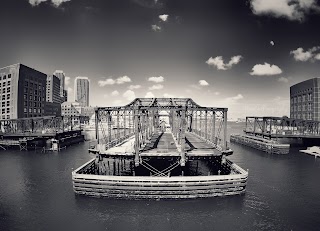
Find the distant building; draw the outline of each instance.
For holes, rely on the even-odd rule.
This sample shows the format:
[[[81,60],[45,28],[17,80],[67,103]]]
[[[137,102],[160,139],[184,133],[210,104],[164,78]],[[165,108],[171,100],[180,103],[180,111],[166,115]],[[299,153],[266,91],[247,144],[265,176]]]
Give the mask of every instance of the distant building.
[[[33,69],[22,64],[14,64],[0,69],[0,89],[1,93],[0,102],[0,119],[14,119],[28,117],[39,117],[44,116],[44,111],[46,99],[46,83],[47,75],[34,69]]]
[[[89,106],[89,79],[86,77],[76,77],[75,80],[74,84],[75,100],[77,102],[82,106]]]
[[[56,70],[53,74],[59,78],[60,82],[60,97],[64,97],[64,92],[63,92],[65,89],[65,73],[61,70]]]
[[[87,121],[87,123],[94,113],[94,108],[92,107],[85,107],[80,105],[80,103],[76,102],[65,102],[61,104],[61,115],[64,116],[71,116],[75,117],[73,119],[74,122],[80,122],[79,115],[81,118],[81,123]]]
[[[60,96],[60,79],[54,75],[49,75],[47,76],[46,89],[46,101],[49,102],[61,103],[60,104],[63,102],[63,97]]]
[[[64,98],[63,102],[67,102],[68,100],[68,91],[67,90],[63,90],[63,98]]]
[[[319,105],[320,101],[319,96],[320,78],[314,78],[299,83],[294,85],[290,87],[290,117],[292,118],[308,120],[315,120],[320,121],[320,109]]]
[[[47,76],[46,89],[46,101],[44,111],[45,111],[44,115],[47,116],[61,116],[61,103],[63,102],[64,98],[60,96],[60,79],[54,75],[49,75]]]

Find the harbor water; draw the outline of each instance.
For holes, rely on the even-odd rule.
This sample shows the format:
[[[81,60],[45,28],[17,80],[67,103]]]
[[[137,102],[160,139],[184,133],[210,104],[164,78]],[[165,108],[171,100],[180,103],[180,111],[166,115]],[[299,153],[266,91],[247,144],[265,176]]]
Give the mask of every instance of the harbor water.
[[[75,195],[72,188],[71,171],[95,156],[88,153],[88,141],[67,148],[58,153],[44,153],[32,151],[25,152],[16,150],[0,151],[0,230],[146,230],[292,230],[320,230],[320,158],[316,159],[310,155],[299,153],[299,148],[294,146],[287,155],[270,154],[235,144],[231,144],[234,154],[228,157],[241,167],[249,170],[249,176],[246,195],[206,199],[185,200],[135,201],[85,197]],[[230,123],[228,127],[229,133],[241,133],[244,125],[240,123]]]

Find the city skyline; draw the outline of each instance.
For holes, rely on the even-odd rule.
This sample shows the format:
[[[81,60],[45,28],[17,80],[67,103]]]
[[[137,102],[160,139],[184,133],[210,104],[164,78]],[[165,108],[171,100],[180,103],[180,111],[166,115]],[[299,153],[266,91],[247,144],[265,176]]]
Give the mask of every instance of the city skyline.
[[[308,79],[319,77],[320,48],[318,42],[320,35],[316,28],[320,20],[318,2],[301,0],[292,3],[286,0],[272,1],[253,0],[249,1],[163,1],[159,0],[109,1],[78,1],[12,0],[3,2],[0,11],[0,23],[4,30],[0,47],[3,54],[0,58],[0,66],[7,66],[17,62],[25,64],[45,73],[50,73],[59,68],[66,73],[65,81],[71,102],[74,91],[72,84],[76,76],[87,76],[91,81],[90,105],[103,106],[124,105],[136,97],[187,97],[204,106],[229,107],[229,116],[235,118],[256,115],[275,116],[289,115],[290,102],[289,97],[290,86]]]

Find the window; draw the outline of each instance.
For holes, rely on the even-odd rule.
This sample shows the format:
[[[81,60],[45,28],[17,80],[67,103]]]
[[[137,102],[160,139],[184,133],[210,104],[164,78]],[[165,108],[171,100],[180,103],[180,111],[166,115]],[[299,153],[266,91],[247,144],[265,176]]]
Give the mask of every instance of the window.
[[[11,85],[11,81],[8,81],[7,84],[7,86],[10,86]]]
[[[27,100],[27,94],[24,94],[24,100]]]
[[[298,105],[298,111],[301,111],[301,105]]]
[[[30,95],[29,98],[29,100],[32,100],[32,95]]]
[[[37,101],[37,96],[34,96],[34,100]]]
[[[29,113],[33,112],[32,111],[31,107],[30,109],[29,107]]]
[[[2,111],[2,114],[5,114],[5,109],[3,107]]]
[[[11,77],[11,74],[8,74],[8,79],[12,78]]]
[[[10,119],[10,115],[7,115],[7,119]]]
[[[26,80],[25,83],[25,87],[28,87],[29,84]]]
[[[303,95],[302,97],[302,101],[305,102],[306,98],[306,95]]]
[[[6,79],[6,75],[4,75],[3,78],[4,81]]]
[[[5,100],[5,95],[2,95],[2,100]]]
[[[29,101],[29,107],[32,107],[32,101]]]
[[[302,102],[301,101],[301,96],[298,96],[298,103]]]
[[[10,93],[10,89],[11,90],[9,86],[7,89],[7,93]]]
[[[6,104],[8,108],[10,105],[10,101],[7,101],[7,104]]]
[[[41,109],[39,107],[38,109],[38,113],[41,113]]]
[[[7,100],[11,99],[10,98],[10,94],[7,94]]]
[[[7,113],[10,113],[10,108],[7,108]]]
[[[27,106],[28,105],[27,101],[24,101],[24,106]]]
[[[37,103],[35,101],[33,106],[36,107],[37,107]]]
[[[6,89],[4,87],[2,93],[5,93],[6,91]]]
[[[5,107],[5,101],[2,102],[2,107]]]

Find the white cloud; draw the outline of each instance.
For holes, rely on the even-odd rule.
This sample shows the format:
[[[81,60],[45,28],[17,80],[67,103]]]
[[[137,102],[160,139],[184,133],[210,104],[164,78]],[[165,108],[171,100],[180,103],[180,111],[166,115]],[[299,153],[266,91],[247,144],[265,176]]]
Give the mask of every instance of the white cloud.
[[[41,2],[45,2],[48,0],[29,0],[29,2],[32,6],[36,6],[40,4]]]
[[[70,1],[71,0],[50,0],[52,1],[48,0],[29,0],[29,2],[32,6],[36,6],[43,2],[47,2],[47,1],[52,3],[55,7],[59,7],[62,3]]]
[[[309,60],[314,61],[314,59],[318,59],[319,55],[319,53],[317,54],[313,53],[319,50],[320,48],[319,46],[311,48],[305,52],[303,48],[297,48],[297,49],[290,52],[293,56],[296,61],[300,61],[304,62]]]
[[[214,58],[210,57],[206,62],[209,66],[214,66],[219,70],[225,70],[229,69],[234,65],[239,63],[243,57],[240,55],[236,55],[238,56],[233,56],[228,63],[224,63],[223,57],[222,56],[218,56]]]
[[[120,93],[116,90],[115,90],[111,92],[111,95],[114,96],[118,96],[119,94]]]
[[[116,81],[110,78],[109,78],[105,80],[100,80],[98,81],[98,85],[102,87],[108,85],[112,85],[116,83]]]
[[[141,85],[130,85],[128,88],[131,90],[137,89],[141,88]]]
[[[71,78],[67,76],[65,78],[65,85],[69,85],[70,84],[70,80]]]
[[[238,95],[231,97],[229,97],[225,99],[227,105],[228,104],[234,103],[244,98],[242,94],[238,94]]]
[[[160,76],[158,77],[149,77],[148,80],[149,81],[153,82],[158,83],[164,82],[164,77]]]
[[[276,65],[271,65],[267,63],[263,63],[265,64],[257,64],[252,68],[252,72],[250,72],[250,75],[260,75],[258,76],[267,75],[274,75],[281,74],[282,72],[282,70]]]
[[[292,77],[281,77],[277,80],[280,82],[287,83],[292,80]]]
[[[152,87],[149,87],[149,90],[158,90],[163,89],[163,85],[161,84],[155,84],[157,85],[153,85]]]
[[[102,87],[107,85],[122,84],[126,83],[131,82],[131,79],[127,76],[121,76],[123,77],[119,77],[116,79],[109,78],[105,80],[100,80],[98,81],[98,85]]]
[[[135,93],[135,92],[131,90],[128,90],[123,93],[123,97],[127,99],[127,100],[131,100],[130,101],[135,99],[136,98]]]
[[[121,84],[131,82],[131,79],[127,76],[121,76],[123,77],[119,77],[116,79],[116,83],[118,84]]]
[[[205,80],[199,80],[199,85],[202,86],[207,86],[210,84]]]
[[[220,95],[220,92],[215,92],[214,95]]]
[[[176,96],[172,94],[165,93],[163,96],[165,98],[176,98]]]
[[[156,32],[160,32],[161,31],[161,27],[157,25],[151,25],[151,29]]]
[[[274,41],[271,40],[270,42],[271,46],[274,46],[275,45]]]
[[[162,21],[166,22],[168,19],[169,15],[165,14],[161,15],[159,15],[159,17]]]
[[[320,53],[316,55],[315,54],[314,59],[319,60],[320,60]]]
[[[51,0],[53,4],[57,7],[59,7],[63,2],[67,2],[71,0]]]
[[[296,1],[288,0],[251,0],[251,7],[254,14],[259,15],[270,15],[276,17],[284,17],[290,20],[300,20],[298,21],[304,20],[305,16],[311,11],[319,11],[319,7],[317,5],[315,0],[294,0]]]
[[[151,92],[147,92],[145,96],[145,98],[155,98],[154,94]]]

